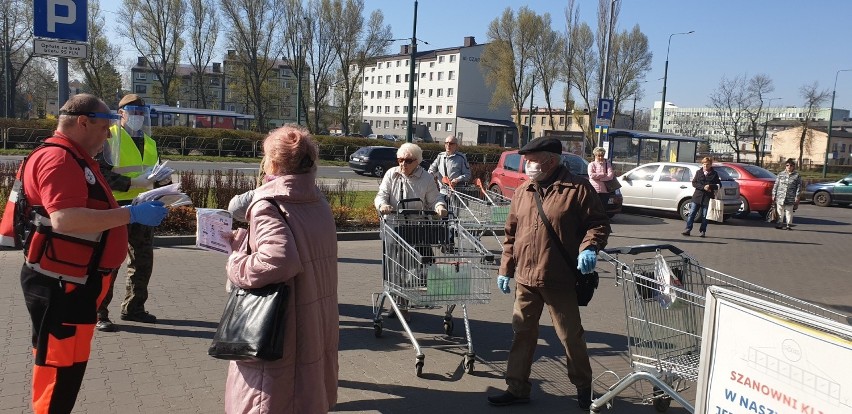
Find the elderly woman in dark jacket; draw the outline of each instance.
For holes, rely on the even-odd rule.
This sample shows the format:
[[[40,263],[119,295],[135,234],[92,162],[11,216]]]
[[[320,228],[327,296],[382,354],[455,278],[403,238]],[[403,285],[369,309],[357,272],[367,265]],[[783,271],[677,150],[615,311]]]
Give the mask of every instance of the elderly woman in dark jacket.
[[[692,200],[685,230],[682,235],[689,236],[693,226],[696,216],[700,210],[702,222],[699,229],[700,233],[700,237],[705,237],[708,222],[706,217],[707,213],[707,208],[711,199],[715,198],[715,191],[721,187],[721,181],[719,176],[712,166],[713,160],[709,157],[702,158],[702,169],[698,170],[692,180],[692,185],[695,189]]]

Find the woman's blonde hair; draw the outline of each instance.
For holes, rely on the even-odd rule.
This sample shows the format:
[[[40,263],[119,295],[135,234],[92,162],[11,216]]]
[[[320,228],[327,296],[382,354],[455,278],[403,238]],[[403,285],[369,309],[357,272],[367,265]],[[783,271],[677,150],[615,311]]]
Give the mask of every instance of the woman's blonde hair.
[[[597,147],[592,150],[592,154],[594,155],[601,154],[606,154],[606,149],[603,147]]]
[[[293,124],[287,124],[270,132],[263,142],[263,147],[266,160],[271,164],[275,171],[284,174],[304,174],[315,170],[319,151],[309,132],[303,127]]]
[[[708,162],[711,164],[713,164],[714,161],[712,157],[703,157],[701,163]]]

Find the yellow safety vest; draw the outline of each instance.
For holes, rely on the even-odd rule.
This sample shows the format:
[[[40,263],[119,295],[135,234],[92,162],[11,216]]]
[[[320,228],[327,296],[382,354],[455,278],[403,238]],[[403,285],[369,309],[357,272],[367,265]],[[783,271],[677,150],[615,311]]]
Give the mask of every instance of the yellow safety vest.
[[[143,153],[140,152],[136,144],[123,127],[119,126],[114,126],[110,128],[119,128],[120,134],[119,153],[120,155],[118,165],[114,166],[112,170],[114,172],[130,178],[134,178],[142,174],[146,169],[154,166],[158,161],[158,155],[156,143],[152,138],[147,135],[144,136],[144,140]],[[137,188],[132,188],[125,192],[117,191],[113,190],[112,193],[117,201],[124,201],[131,200],[146,190]]]

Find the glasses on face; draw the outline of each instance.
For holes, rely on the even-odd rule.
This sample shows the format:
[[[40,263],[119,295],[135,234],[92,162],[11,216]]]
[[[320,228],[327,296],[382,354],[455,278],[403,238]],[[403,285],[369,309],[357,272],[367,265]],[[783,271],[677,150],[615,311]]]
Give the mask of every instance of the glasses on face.
[[[405,164],[407,165],[415,162],[416,161],[415,159],[405,158],[397,158],[397,162],[400,163]]]
[[[445,142],[445,145],[457,145],[456,143],[452,142]]]

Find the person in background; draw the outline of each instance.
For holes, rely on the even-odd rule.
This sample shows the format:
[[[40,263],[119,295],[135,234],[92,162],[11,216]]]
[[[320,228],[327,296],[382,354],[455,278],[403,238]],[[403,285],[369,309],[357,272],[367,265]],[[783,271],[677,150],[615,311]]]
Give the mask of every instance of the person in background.
[[[272,179],[255,189],[247,213],[250,230],[240,229],[232,234],[232,252],[227,260],[226,269],[229,283],[244,289],[258,288],[276,283],[287,283],[290,295],[285,312],[284,358],[274,361],[230,361],[225,388],[225,412],[230,414],[303,413],[326,413],[336,405],[339,367],[338,358],[339,336],[337,253],[336,227],[330,206],[316,184],[318,147],[306,130],[298,125],[286,125],[273,131],[263,142],[265,171]]]
[[[135,94],[127,94],[120,100],[118,113],[121,117],[120,124],[112,127],[119,136],[119,165],[110,165],[104,162],[102,156],[98,157],[101,172],[106,179],[119,205],[129,205],[136,196],[150,188],[170,184],[172,180],[168,179],[156,183],[145,174],[146,169],[153,167],[159,160],[157,144],[150,136],[150,121],[148,109],[143,99]],[[125,296],[121,306],[121,319],[146,323],[155,323],[157,319],[154,315],[146,311],[144,306],[148,296],[148,286],[153,270],[153,249],[154,227],[133,223],[129,229],[129,260],[126,277]],[[98,310],[98,322],[95,329],[107,332],[115,331],[116,327],[109,317],[108,307],[113,299],[113,289],[110,289]],[[118,275],[113,275],[113,284]]]
[[[719,176],[712,166],[713,160],[709,157],[704,157],[701,162],[702,168],[697,171],[692,180],[692,185],[695,189],[690,206],[690,211],[686,223],[686,228],[681,234],[685,236],[689,236],[693,227],[696,217],[700,211],[702,221],[699,230],[701,238],[705,237],[707,228],[708,221],[706,217],[710,200],[715,198],[715,193],[721,186],[721,181]]]
[[[471,172],[469,164],[465,154],[458,152],[458,139],[453,135],[449,135],[444,139],[445,151],[440,153],[429,167],[428,172],[436,178],[441,183],[445,177],[453,186],[459,186],[468,184],[471,180]]]
[[[132,222],[156,227],[169,212],[159,200],[120,208],[112,194],[93,157],[101,151],[110,135],[110,125],[114,116],[105,103],[93,95],[79,94],[73,96],[60,108],[57,131],[25,159],[18,176],[23,184],[23,191],[20,195],[27,205],[21,212],[25,216],[19,218],[30,235],[24,246],[25,262],[21,270],[21,286],[32,324],[32,341],[34,361],[32,380],[32,408],[35,413],[72,413],[86,370],[100,302],[111,288],[111,274],[120,267],[127,254],[127,225]],[[12,221],[3,219],[0,231],[5,236]],[[17,204],[10,201],[5,209]]]
[[[606,151],[604,147],[597,147],[592,151],[594,159],[587,167],[589,180],[599,197],[603,206],[606,207],[610,197],[610,194],[606,186],[605,182],[615,179],[614,171],[610,162],[604,158]]]
[[[779,173],[773,187],[772,194],[772,199],[777,207],[778,219],[776,229],[781,229],[792,230],[793,216],[799,205],[799,200],[802,184],[802,180],[796,168],[795,160],[791,158],[786,160],[785,165],[785,170]]]
[[[397,151],[397,160],[399,165],[388,170],[381,182],[377,194],[374,199],[374,205],[382,216],[396,211],[402,200],[419,199],[419,201],[406,202],[402,209],[433,210],[439,215],[443,217],[447,215],[446,204],[432,176],[419,165],[422,160],[422,149],[414,143],[403,143]]]
[[[516,284],[512,321],[513,337],[506,369],[507,390],[501,394],[488,397],[489,404],[498,406],[529,402],[531,387],[529,379],[538,338],[539,322],[544,306],[549,310],[554,328],[566,352],[568,377],[578,390],[577,398],[580,408],[588,410],[592,400],[592,373],[575,289],[576,279],[595,270],[597,252],[605,247],[610,231],[609,220],[596,192],[586,179],[574,175],[561,162],[562,145],[556,138],[541,137],[531,141],[518,152],[526,158],[525,171],[530,179],[515,191],[506,223],[502,257],[497,281],[499,289],[506,294],[510,293],[509,280],[514,277]],[[567,252],[576,252],[576,257],[567,258],[563,256],[543,224],[536,200],[539,196],[542,200],[542,209]]]

